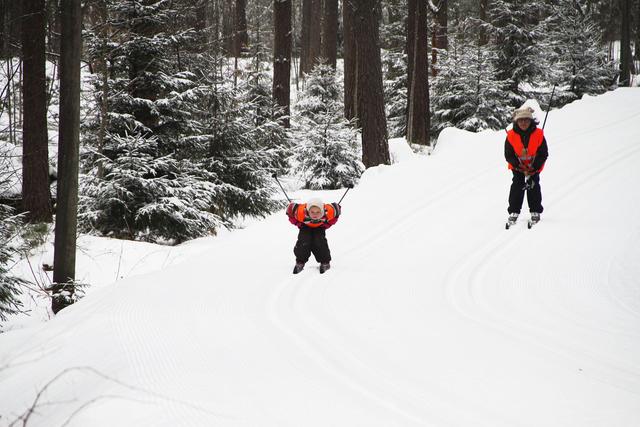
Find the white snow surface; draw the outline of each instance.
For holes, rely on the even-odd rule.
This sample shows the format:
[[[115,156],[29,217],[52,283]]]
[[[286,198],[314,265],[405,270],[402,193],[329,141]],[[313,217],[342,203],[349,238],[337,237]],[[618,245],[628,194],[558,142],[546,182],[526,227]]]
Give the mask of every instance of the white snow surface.
[[[104,273],[94,264],[78,262],[96,284],[83,299],[48,321],[27,322],[0,335],[0,425],[7,425],[35,405],[27,426],[319,426],[326,426],[629,427],[640,426],[640,222],[640,89],[621,89],[595,97],[588,97],[549,113],[545,132],[551,153],[541,179],[545,210],[540,223],[528,231],[525,214],[508,232],[504,227],[510,178],[503,156],[505,132],[486,131],[478,134],[446,128],[431,156],[401,154],[399,164],[370,168],[342,203],[343,215],[327,234],[333,257],[331,270],[321,276],[313,259],[299,275],[291,275],[296,230],[287,220],[284,210],[239,230],[174,248],[171,256],[156,246],[137,246],[138,255],[120,254],[116,241]],[[314,195],[333,202],[343,191],[321,192],[300,191],[293,194],[302,200]],[[157,259],[135,273],[135,268],[158,251]],[[95,253],[102,240],[82,240]]]

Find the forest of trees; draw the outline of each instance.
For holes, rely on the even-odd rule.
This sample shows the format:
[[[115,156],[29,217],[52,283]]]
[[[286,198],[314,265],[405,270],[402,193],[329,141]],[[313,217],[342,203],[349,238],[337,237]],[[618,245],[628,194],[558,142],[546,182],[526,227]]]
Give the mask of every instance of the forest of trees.
[[[232,227],[240,216],[263,216],[282,206],[275,196],[274,175],[293,175],[308,189],[333,188],[353,185],[366,168],[390,162],[388,138],[405,137],[411,144],[432,145],[441,129],[451,126],[473,131],[506,127],[510,111],[532,97],[546,107],[554,87],[553,108],[592,94],[632,85],[640,63],[640,0],[546,0],[538,3],[519,0],[119,0],[0,0],[0,47],[2,84],[0,146],[21,147],[21,194],[10,194],[13,170],[0,169],[0,232],[9,242],[20,233],[20,223],[55,222],[54,312],[73,300],[75,237],[78,232],[172,244],[216,232],[219,227]],[[20,244],[3,246],[0,255],[0,314],[15,311],[19,284],[5,267]],[[53,146],[58,160],[51,161]]]

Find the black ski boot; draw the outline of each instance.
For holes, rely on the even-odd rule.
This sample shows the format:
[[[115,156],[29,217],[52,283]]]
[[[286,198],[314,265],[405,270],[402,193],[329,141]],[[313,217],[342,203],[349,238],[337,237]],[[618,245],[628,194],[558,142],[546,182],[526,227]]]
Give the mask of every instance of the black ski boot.
[[[507,230],[512,226],[516,224],[519,214],[517,213],[510,213],[505,227]]]
[[[328,263],[321,263],[319,269],[321,274],[325,273],[326,271],[330,269],[330,264]]]
[[[540,220],[540,213],[536,212],[531,212],[531,218],[528,222],[528,228],[531,229],[533,225],[537,224]]]
[[[297,260],[293,270],[293,274],[297,274],[301,272],[303,270],[305,263]]]

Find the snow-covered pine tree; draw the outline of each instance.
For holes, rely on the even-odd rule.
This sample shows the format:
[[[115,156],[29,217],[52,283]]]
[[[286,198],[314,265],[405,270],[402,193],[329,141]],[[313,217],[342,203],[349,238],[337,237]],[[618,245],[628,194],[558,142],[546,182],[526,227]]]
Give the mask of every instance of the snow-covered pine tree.
[[[407,132],[407,109],[408,105],[407,94],[407,72],[406,35],[407,4],[407,0],[393,0],[387,5],[380,31],[380,37],[382,48],[383,88],[389,136],[393,138],[405,136]]]
[[[321,61],[307,77],[307,87],[295,109],[297,114],[295,132],[297,143],[293,157],[294,173],[302,177],[306,188],[315,189],[333,189],[354,185],[364,171],[357,143],[357,133],[352,123],[344,118],[340,96],[341,92],[334,70]]]
[[[289,160],[292,144],[284,124],[282,108],[277,105],[272,96],[272,73],[265,68],[268,63],[269,57],[266,47],[257,38],[256,42],[250,46],[253,56],[252,67],[243,73],[243,78],[239,89],[242,112],[248,116],[250,123],[254,126],[250,130],[250,136],[258,147],[268,152],[271,160],[263,167],[278,174],[285,174],[289,169]]]
[[[0,204],[0,239],[3,243],[0,246],[0,320],[6,320],[7,315],[14,314],[18,312],[21,306],[18,296],[21,292],[19,287],[27,283],[22,279],[10,274],[10,264],[14,258],[17,248],[12,242],[16,242],[15,238],[22,226],[22,222],[18,216],[13,215],[12,209],[6,205]]]
[[[405,136],[407,131],[407,55],[403,52],[395,52],[385,51],[382,56],[383,75],[384,79],[383,84],[386,112],[388,123],[389,134],[392,138]]]
[[[109,14],[112,26],[120,26],[122,43],[110,52],[105,91],[98,91],[100,96],[106,93],[107,107],[102,123],[105,128],[102,139],[93,137],[99,135],[100,123],[93,125],[94,133],[87,133],[87,141],[100,140],[102,144],[92,147],[86,161],[81,209],[84,229],[93,228],[102,233],[145,240],[178,242],[213,232],[221,223],[229,227],[238,215],[264,215],[278,205],[270,197],[274,189],[270,182],[270,175],[277,160],[273,151],[264,146],[265,139],[254,138],[255,117],[249,105],[244,104],[241,95],[222,74],[221,59],[208,56],[203,33],[174,25],[180,20],[170,1],[150,2],[129,1],[110,5]],[[98,40],[93,44],[99,48],[105,44]],[[161,31],[173,28],[172,34]]]
[[[477,21],[463,20],[449,36],[449,50],[441,52],[438,65],[439,71],[433,81],[431,97],[433,112],[432,119],[436,133],[447,127],[455,127],[475,132],[487,129],[498,129],[505,126],[509,119],[509,107],[506,101],[509,97],[505,83],[495,79],[495,48],[489,44],[481,46],[478,43],[478,37],[469,37],[474,31]]]
[[[543,35],[541,31],[541,25],[539,21],[544,3],[521,0],[493,0],[490,5],[491,27],[494,37],[494,42],[497,48],[497,54],[495,60],[497,80],[504,82],[508,85],[509,99],[505,100],[512,107],[520,106],[528,96],[522,84],[531,84],[548,81],[545,73],[543,52],[539,42]]]
[[[580,98],[584,94],[599,94],[608,90],[614,82],[616,72],[613,62],[608,60],[606,48],[602,42],[601,32],[593,15],[592,8],[588,7],[586,0],[551,0],[549,4],[551,8],[550,16],[544,21],[545,50],[553,82],[559,85],[557,92],[563,104]]]

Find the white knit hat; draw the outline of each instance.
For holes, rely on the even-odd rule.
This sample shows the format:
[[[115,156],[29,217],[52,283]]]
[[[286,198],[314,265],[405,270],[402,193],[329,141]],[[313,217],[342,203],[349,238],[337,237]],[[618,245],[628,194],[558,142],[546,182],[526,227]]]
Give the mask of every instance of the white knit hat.
[[[316,207],[318,207],[321,211],[324,210],[324,204],[321,199],[317,198],[311,198],[307,203],[307,208],[308,210],[315,206]]]
[[[525,106],[514,110],[513,115],[513,122],[515,122],[520,119],[528,119],[533,120],[534,109],[528,106]]]

